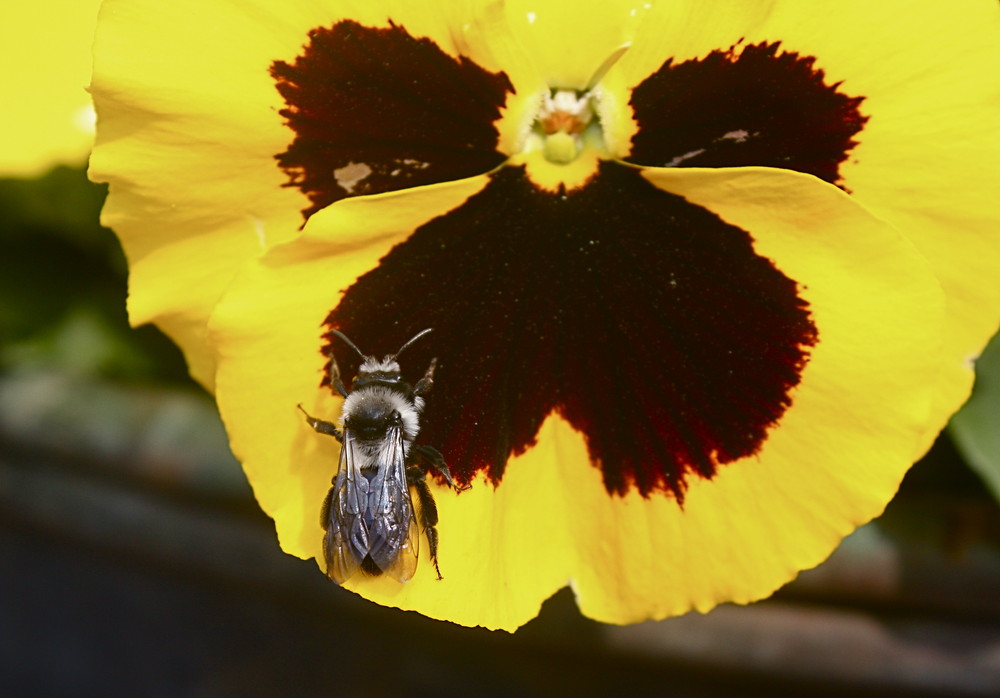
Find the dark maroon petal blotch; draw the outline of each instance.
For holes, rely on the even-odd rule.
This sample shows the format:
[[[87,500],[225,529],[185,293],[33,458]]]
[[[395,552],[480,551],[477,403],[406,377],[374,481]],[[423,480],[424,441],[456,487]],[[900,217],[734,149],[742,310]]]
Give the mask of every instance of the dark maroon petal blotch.
[[[452,58],[428,39],[412,37],[401,25],[373,28],[346,21],[312,31],[301,55],[291,63],[275,62],[270,70],[288,107],[281,112],[295,138],[277,161],[312,202],[305,216],[346,196],[370,194],[489,173],[484,189],[453,210],[429,219],[347,289],[329,288],[331,303],[345,293],[324,321],[373,355],[389,354],[422,329],[434,328],[399,359],[408,378],[416,382],[433,356],[439,361],[419,440],[441,450],[458,482],[467,483],[481,470],[495,483],[502,479],[510,457],[531,447],[545,418],[557,413],[580,432],[610,494],[664,492],[682,503],[690,478],[711,478],[721,466],[757,453],[788,407],[819,334],[796,282],[754,251],[752,235],[678,196],[658,189],[627,163],[603,162],[589,182],[573,190],[547,191],[535,185],[522,167],[504,166],[495,125],[513,89],[504,73],[491,73],[465,58]],[[782,51],[779,43],[741,44],[696,60],[665,63],[634,89],[630,102],[638,127],[628,162],[644,166],[770,166],[802,171],[843,187],[839,171],[868,119],[859,112],[863,100],[828,82],[813,57]],[[320,329],[318,362],[333,349],[346,379],[356,370],[359,357]]]
[[[794,170],[814,175],[831,183],[839,184],[839,167],[856,144],[855,138],[868,119],[859,112],[864,98],[842,93],[839,84],[827,84],[824,72],[815,67],[815,58],[792,52],[783,52],[776,41],[713,51],[701,59],[674,63],[670,60],[635,89],[630,101],[639,130],[632,140],[632,151],[626,160],[644,166],[714,167],[767,166]]]
[[[490,73],[464,57],[456,59],[446,54],[432,40],[413,38],[403,27],[371,28],[346,19],[329,28],[312,29],[302,54],[292,63],[277,61],[270,67],[279,92],[289,106],[279,112],[296,136],[287,151],[277,156],[278,164],[291,175],[289,185],[300,188],[313,202],[303,213],[307,216],[344,197],[379,193],[482,174],[501,164],[506,157],[497,151],[498,133],[494,125],[512,87],[504,74]]]
[[[590,185],[558,195],[537,188],[521,168],[507,167],[493,174],[487,187],[458,208],[425,224],[353,285],[327,319],[327,325],[342,330],[360,346],[387,353],[421,329],[431,326],[435,331],[406,354],[404,364],[418,375],[432,354],[440,359],[421,439],[442,450],[458,480],[466,483],[481,468],[499,482],[509,456],[531,446],[543,420],[554,410],[581,432],[610,492],[666,490],[681,499],[689,476],[711,477],[719,465],[755,453],[787,407],[817,333],[795,283],[754,252],[749,235],[707,211],[653,186],[631,167],[606,162]],[[354,368],[358,359],[334,344],[339,361]]]

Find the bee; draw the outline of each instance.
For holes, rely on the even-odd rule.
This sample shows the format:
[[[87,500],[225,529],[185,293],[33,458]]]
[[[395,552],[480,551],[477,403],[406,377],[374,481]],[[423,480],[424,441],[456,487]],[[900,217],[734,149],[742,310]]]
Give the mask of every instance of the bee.
[[[338,469],[321,510],[321,525],[325,531],[324,550],[328,578],[341,585],[360,569],[373,577],[384,573],[402,583],[413,577],[417,564],[419,545],[418,513],[438,579],[442,578],[437,558],[437,507],[425,478],[425,467],[434,467],[456,492],[470,487],[457,487],[441,453],[433,447],[415,444],[426,395],[431,389],[437,360],[433,358],[422,378],[412,387],[402,379],[398,356],[432,329],[425,329],[405,343],[396,353],[380,359],[363,354],[341,331],[331,331],[363,360],[349,392],[344,386],[336,360],[330,351],[330,385],[345,399],[339,425],[312,417],[298,404],[312,430],[335,437],[342,445]],[[415,509],[410,488],[416,491],[420,509]]]

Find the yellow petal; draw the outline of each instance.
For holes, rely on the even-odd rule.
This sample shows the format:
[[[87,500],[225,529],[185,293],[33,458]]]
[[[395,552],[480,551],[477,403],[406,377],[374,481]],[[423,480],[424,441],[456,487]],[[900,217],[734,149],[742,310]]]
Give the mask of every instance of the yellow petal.
[[[766,597],[800,571],[820,563],[849,531],[880,513],[911,463],[912,445],[925,428],[940,342],[941,295],[923,259],[907,243],[831,187],[791,173],[749,168],[740,170],[655,170],[646,174],[658,186],[709,208],[731,223],[754,232],[756,250],[802,284],[802,294],[810,304],[820,336],[789,410],[758,455],[724,467],[714,480],[693,482],[681,511],[666,500],[644,502],[633,494],[612,503],[592,525],[591,536],[607,530],[620,543],[593,549],[584,576],[573,585],[584,613],[612,623],[675,615],[693,608],[705,612],[721,601],[744,603]],[[661,594],[654,611],[633,599],[655,597]],[[623,571],[613,579],[599,572],[603,568]]]
[[[293,2],[278,4],[264,0],[179,1],[166,3],[154,0],[108,0],[103,7],[96,41],[93,92],[99,120],[97,143],[91,162],[91,178],[112,185],[102,221],[120,236],[131,267],[129,307],[132,323],[156,322],[184,349],[193,376],[211,388],[216,363],[206,342],[205,325],[214,305],[240,266],[265,250],[297,235],[309,200],[295,188],[285,186],[289,176],[279,168],[274,156],[285,151],[294,135],[278,113],[285,105],[268,70],[275,61],[292,61],[299,55],[311,29],[329,27],[346,17],[372,27],[389,27],[390,19],[418,38],[428,36],[451,56],[480,44],[461,32],[467,17],[482,17],[481,3],[383,2]],[[494,24],[480,22],[467,33],[490,32]],[[472,56],[488,62],[490,54]]]
[[[923,452],[969,393],[972,380],[972,363],[1000,322],[1000,239],[996,201],[996,164],[1000,159],[1000,109],[994,76],[1000,72],[1000,7],[991,0],[963,0],[955,3],[867,2],[807,3],[784,0],[734,4],[694,1],[655,5],[605,88],[620,102],[628,102],[629,90],[670,58],[675,64],[741,43],[780,42],[780,50],[815,58],[814,68],[825,72],[824,82],[845,94],[864,98],[859,109],[868,119],[840,172],[840,185],[873,214],[897,226],[930,261],[947,295],[944,365],[938,381],[935,413],[916,455]],[[622,155],[637,126],[625,120],[609,124],[609,140]]]
[[[591,86],[593,79],[607,59],[616,53],[619,48],[630,44],[637,27],[643,19],[650,3],[639,0],[582,0],[574,3],[552,2],[540,2],[536,0],[508,0],[505,4],[506,15],[513,32],[517,35],[545,83],[552,88],[584,90]]]
[[[874,4],[855,1],[840,4],[830,13],[809,12],[803,4],[783,3],[764,30],[770,38],[781,38],[786,49],[817,55],[817,67],[825,70],[831,83],[843,80],[843,90],[866,97],[861,110],[871,116],[842,171],[844,187],[873,214],[897,226],[928,259],[947,296],[944,365],[938,383],[934,415],[917,455],[924,453],[952,413],[968,398],[973,379],[972,362],[1000,324],[1000,213],[997,206],[997,164],[1000,160],[1000,105],[994,76],[1000,74],[1000,6],[990,0],[966,0],[950,3],[911,3],[898,0]]]
[[[273,160],[287,145],[289,135],[276,111],[283,106],[267,70],[273,60],[293,55],[301,46],[308,19],[293,12],[267,8],[268,3],[130,2],[111,0],[103,5],[95,46],[93,92],[99,123],[97,142],[91,161],[91,179],[110,183],[110,194],[101,219],[122,241],[131,268],[129,306],[132,323],[157,322],[184,349],[193,375],[208,387],[213,382],[214,360],[205,342],[205,324],[210,311],[240,264],[297,232],[305,199],[297,190],[283,187],[286,177]]]
[[[622,623],[710,608],[723,601],[745,602],[765,596],[803,569],[819,563],[850,530],[881,512],[910,463],[915,440],[925,427],[930,398],[929,384],[938,364],[941,293],[922,257],[890,227],[872,217],[836,188],[804,175],[750,167],[743,170],[659,170],[646,173],[652,183],[704,206],[753,234],[757,251],[800,284],[820,336],[788,409],[757,455],[723,466],[713,480],[691,480],[683,508],[667,495],[611,497],[588,458],[584,438],[555,415],[546,420],[535,447],[510,461],[498,486],[477,479],[472,490],[458,494],[433,484],[439,511],[441,582],[425,563],[405,586],[382,578],[355,578],[346,585],[368,599],[464,624],[512,630],[535,616],[542,601],[563,585],[572,585],[584,613],[600,620]],[[337,467],[338,443],[311,430],[294,406],[301,401],[313,416],[334,420],[340,402],[319,386],[325,359],[320,353],[323,320],[352,280],[434,214],[447,212],[484,187],[485,177],[372,198],[347,200],[314,216],[302,237],[272,250],[238,276],[212,320],[212,334],[221,354],[217,397],[232,441],[264,510],[273,517],[284,550],[304,558],[321,556],[319,509]]]
[[[93,32],[96,24],[99,0],[60,0],[44,3],[5,2],[0,9],[0,62],[3,66],[0,84],[4,97],[0,120],[0,176],[34,176],[57,164],[83,165],[92,144],[94,133],[93,109],[86,88],[89,81]]]

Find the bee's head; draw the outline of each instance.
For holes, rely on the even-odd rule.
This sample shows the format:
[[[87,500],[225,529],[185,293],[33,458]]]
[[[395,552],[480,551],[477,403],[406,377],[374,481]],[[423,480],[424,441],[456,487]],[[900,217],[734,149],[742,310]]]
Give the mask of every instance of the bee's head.
[[[357,375],[352,384],[352,391],[372,384],[393,385],[402,384],[401,369],[394,356],[387,356],[381,360],[371,357],[366,357],[360,367]]]
[[[331,333],[337,336],[356,352],[362,360],[357,376],[352,383],[352,391],[374,384],[389,386],[397,385],[404,386],[402,379],[400,366],[397,360],[398,356],[418,339],[430,332],[430,328],[422,331],[406,342],[402,346],[395,354],[385,356],[380,360],[373,356],[366,355],[343,334],[338,330],[332,330]]]

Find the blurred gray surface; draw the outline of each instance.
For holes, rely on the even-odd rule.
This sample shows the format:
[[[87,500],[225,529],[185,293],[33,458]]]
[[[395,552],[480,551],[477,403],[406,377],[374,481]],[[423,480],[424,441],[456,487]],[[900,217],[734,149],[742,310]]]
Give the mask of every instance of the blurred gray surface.
[[[120,387],[53,374],[25,373],[0,380],[0,677],[4,695],[595,695],[749,695],[753,694],[1000,695],[1000,565],[996,547],[997,505],[982,498],[912,498],[891,506],[884,522],[858,531],[821,567],[806,573],[773,600],[748,607],[723,606],[711,613],[628,627],[604,626],[579,617],[566,590],[546,604],[540,617],[514,635],[462,628],[371,604],[327,582],[315,565],[280,553],[269,521],[257,510],[241,472],[226,449],[224,433],[210,401],[199,393]],[[898,537],[893,528],[913,528],[924,537]]]

